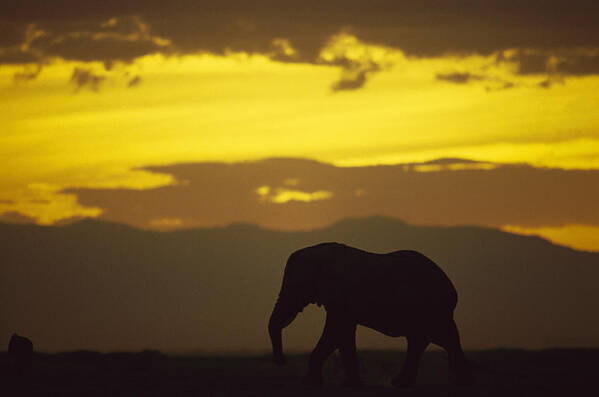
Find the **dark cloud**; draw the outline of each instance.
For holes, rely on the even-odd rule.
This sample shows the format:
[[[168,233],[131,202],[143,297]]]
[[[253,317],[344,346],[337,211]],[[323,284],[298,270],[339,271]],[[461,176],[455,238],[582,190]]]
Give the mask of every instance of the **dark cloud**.
[[[550,54],[545,52],[533,52],[528,51],[524,52],[518,52],[508,60],[518,63],[518,73],[523,75],[534,74],[545,74],[550,72],[549,67]]]
[[[77,90],[87,87],[93,91],[98,91],[100,85],[106,78],[105,76],[97,75],[91,70],[77,67],[73,71],[70,81],[73,84],[77,87]]]
[[[131,88],[138,86],[141,82],[142,80],[140,76],[135,76],[131,78],[127,84],[128,87]]]
[[[39,43],[40,39],[32,44],[47,53],[69,60],[88,61],[100,60],[106,62],[117,60],[127,62],[141,56],[157,52],[161,47],[148,40],[124,40],[118,37],[94,37],[91,35],[85,35],[81,36],[75,36],[65,37],[58,41],[53,41],[49,43]]]
[[[465,84],[474,81],[483,80],[484,76],[468,73],[470,72],[455,72],[451,73],[436,73],[436,79],[438,80],[445,81],[457,84]]]
[[[493,86],[489,85],[485,86],[485,90],[488,92],[502,91],[516,87],[516,84],[512,82],[508,81],[503,81],[497,86]]]
[[[370,49],[344,31],[343,33],[332,37],[325,46],[318,59],[319,63],[341,67],[341,78],[331,86],[332,91],[353,90],[362,88],[371,75],[384,69],[392,66],[392,63],[383,59],[376,60]]]
[[[469,165],[474,166],[487,164],[500,166],[501,164],[477,161],[476,160],[457,158],[441,158],[423,162],[415,162],[411,163],[401,164],[402,167],[412,170],[416,167],[424,165],[433,165],[440,166],[447,171],[451,166],[460,165]]]
[[[24,82],[36,79],[38,77],[42,70],[42,66],[38,64],[30,68],[26,68],[20,72],[16,72],[13,76],[13,80],[17,82]]]
[[[463,85],[478,81],[485,81],[485,90],[488,92],[502,91],[516,87],[515,83],[500,78],[487,76],[468,72],[452,72],[448,73],[437,73],[435,77],[436,80]]]
[[[379,12],[387,15],[370,15],[365,11],[365,22],[357,31],[364,39],[401,48],[409,54],[420,56],[437,56],[443,54],[476,54],[489,55],[500,49],[515,48],[551,49],[577,47],[597,47],[599,39],[598,31],[593,20],[597,18],[598,10],[591,0],[575,0],[571,2],[560,0],[536,0],[524,2],[513,0],[489,0],[477,2],[467,1],[431,1],[415,1],[393,2]]]
[[[3,1],[2,15],[11,25],[5,28],[9,37],[0,44],[6,48],[18,41],[26,27],[34,24],[48,34],[36,40],[35,47],[45,57],[59,56],[79,60],[130,60],[138,56],[155,52],[174,54],[195,53],[204,51],[221,54],[229,50],[268,54],[280,60],[317,63],[320,50],[334,34],[349,30],[361,40],[400,49],[409,55],[427,57],[449,54],[477,54],[488,55],[511,48],[553,55],[568,49],[585,49],[592,52],[599,48],[598,8],[594,0],[531,0],[524,2],[517,0],[489,0],[478,2],[467,0],[375,0],[366,3],[358,0],[328,1],[307,0],[296,4],[271,0],[248,2],[237,0],[201,1],[184,0],[166,3],[156,0],[131,0],[127,2],[104,0],[38,2],[33,0]],[[576,58],[571,54],[556,66],[565,74],[598,74],[596,54]],[[544,56],[532,55],[530,59],[521,59],[521,73],[531,73],[545,69]],[[272,50],[275,39],[286,39],[298,52],[293,56]],[[339,86],[357,87],[368,72],[359,71],[352,78],[343,78]]]
[[[591,74],[597,74],[599,71],[599,51],[591,54],[577,54],[577,56],[564,57],[564,59],[559,61],[556,66],[556,73],[567,76],[581,76]]]
[[[49,26],[43,29],[43,33],[36,36],[28,45],[39,52],[69,60],[90,61],[98,60],[107,63],[118,61],[127,62],[141,56],[157,52],[169,46],[170,42],[166,39],[151,34],[150,27],[138,16],[121,16],[111,18],[105,21],[95,21],[87,26],[77,26],[68,31],[61,26]]]
[[[352,62],[342,66],[342,75],[340,79],[332,85],[331,89],[335,92],[346,90],[355,90],[363,87],[368,77],[372,74],[381,70],[381,67],[373,61],[368,60],[363,62]]]
[[[30,217],[22,214],[16,211],[3,212],[5,213],[0,214],[0,223],[4,223],[25,224],[31,224],[36,223],[36,219]]]
[[[41,64],[43,61],[43,54],[36,50],[30,48],[31,42],[46,34],[43,31],[39,29],[33,23],[19,28],[14,28],[18,33],[19,41],[15,42],[9,39],[10,44],[5,46],[0,45],[0,65],[5,64],[25,64],[36,63]],[[0,24],[2,21],[0,18]]]
[[[6,48],[4,49],[0,48],[0,65],[9,65],[13,64],[17,65],[21,64],[36,63],[40,61],[40,58],[34,54],[24,51],[19,48]]]
[[[599,225],[599,213],[595,210],[599,198],[599,171],[569,170],[538,168],[525,165],[506,165],[471,162],[455,159],[438,162],[365,167],[338,167],[313,161],[292,159],[272,159],[263,161],[230,164],[218,163],[203,163],[148,167],[148,171],[173,175],[178,184],[147,190],[125,189],[68,189],[67,193],[76,194],[81,205],[103,208],[101,218],[142,227],[182,227],[223,225],[235,222],[247,222],[274,228],[308,229],[325,225],[349,216],[388,215],[418,224],[471,224],[491,226],[518,225],[525,227],[558,226],[571,223]],[[310,202],[300,201],[301,194],[318,199]],[[294,196],[299,198],[282,203],[275,199]]]
[[[354,90],[363,87],[366,81],[367,70],[359,70],[355,72],[344,72],[342,78],[338,81],[334,83],[331,87],[333,91]]]
[[[19,25],[18,23],[11,21],[2,14],[0,17],[0,48],[13,47],[23,42],[25,37],[25,31],[22,25]]]
[[[532,50],[529,49],[516,51],[508,56],[501,54],[497,57],[498,62],[510,62],[518,65],[518,73],[522,75],[549,75],[565,77],[570,76],[581,76],[599,73],[599,47],[585,50],[579,49]]]

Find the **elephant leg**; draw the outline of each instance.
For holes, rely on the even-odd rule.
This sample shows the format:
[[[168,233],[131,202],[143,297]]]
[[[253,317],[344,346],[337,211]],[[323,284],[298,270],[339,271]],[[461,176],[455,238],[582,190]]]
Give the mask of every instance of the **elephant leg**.
[[[309,367],[308,372],[301,382],[305,385],[318,387],[322,386],[322,366],[325,361],[338,346],[337,332],[339,327],[336,321],[332,320],[330,315],[327,315],[323,332],[316,346],[310,355],[309,360]]]
[[[458,329],[453,319],[450,324],[443,333],[441,333],[433,339],[433,342],[446,350],[449,356],[449,368],[453,383],[460,385],[471,385],[473,382],[473,377],[467,360],[461,346]]]
[[[339,331],[339,348],[347,379],[344,385],[353,388],[360,388],[362,385],[359,374],[359,365],[357,355],[355,339],[356,333],[356,323],[349,323],[344,325]]]
[[[425,350],[429,343],[427,339],[421,336],[408,336],[408,345],[407,356],[402,369],[398,375],[392,379],[392,385],[399,388],[408,387],[413,386],[416,380],[420,360]]]

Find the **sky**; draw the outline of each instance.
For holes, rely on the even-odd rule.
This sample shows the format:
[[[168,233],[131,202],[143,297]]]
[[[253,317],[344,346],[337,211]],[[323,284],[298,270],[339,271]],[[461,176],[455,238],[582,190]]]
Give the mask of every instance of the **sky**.
[[[165,230],[246,222],[284,230],[319,228],[346,217],[388,215],[416,224],[439,225],[480,225],[525,234],[537,234],[563,245],[586,250],[599,250],[599,74],[599,10],[594,1],[489,0],[484,2],[433,0],[377,1],[153,1],[7,1],[0,8],[0,221],[62,224],[84,217],[95,217],[145,228]]]

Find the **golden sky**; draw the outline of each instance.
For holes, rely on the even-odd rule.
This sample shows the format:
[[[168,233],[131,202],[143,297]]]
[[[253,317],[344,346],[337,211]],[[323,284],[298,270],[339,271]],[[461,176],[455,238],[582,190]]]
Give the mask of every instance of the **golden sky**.
[[[212,226],[241,220],[284,229],[317,227],[345,216],[384,214],[423,224],[476,224],[545,237],[578,249],[599,250],[599,193],[599,34],[584,1],[558,2],[529,3],[492,1],[483,6],[450,2],[379,2],[369,8],[352,1],[327,4],[259,1],[252,7],[236,1],[213,3],[180,1],[169,7],[160,2],[58,2],[52,7],[19,2],[0,18],[4,30],[0,44],[0,210],[0,219],[50,224],[73,217],[92,216],[153,228]],[[270,167],[257,167],[251,183],[241,190],[219,188],[219,179],[185,190],[194,180],[205,181],[195,173],[186,180],[169,166],[194,162],[198,172],[214,172],[202,163],[235,164],[236,175],[220,180],[245,186],[243,166],[267,158],[310,159],[337,170],[347,184],[321,177],[319,166],[312,175],[300,165],[282,162],[281,180],[273,180]],[[154,192],[176,187],[178,193],[156,207],[143,204]],[[398,173],[365,183],[359,176],[385,164]],[[437,199],[416,198],[422,206],[411,206],[396,192],[410,189]],[[467,215],[457,201],[470,199],[487,204]],[[432,174],[455,182],[454,187],[427,184]],[[135,192],[138,202],[112,201],[123,192]],[[126,215],[132,205],[152,211],[136,218]],[[194,216],[162,210],[175,202]],[[322,216],[326,203],[335,205],[334,217]],[[220,206],[204,198],[217,189]],[[356,202],[338,199],[351,190]],[[181,206],[181,201],[202,203],[202,207]],[[485,216],[485,212],[505,214],[504,218]],[[472,159],[439,163],[436,159]],[[382,198],[397,198],[395,207]],[[512,179],[500,179],[504,169]],[[461,189],[470,195],[452,194]]]

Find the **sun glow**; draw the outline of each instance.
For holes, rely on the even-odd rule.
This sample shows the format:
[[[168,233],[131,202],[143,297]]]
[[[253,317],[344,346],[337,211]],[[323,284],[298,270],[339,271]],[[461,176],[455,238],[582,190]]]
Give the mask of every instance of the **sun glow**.
[[[309,202],[328,199],[332,197],[333,193],[325,190],[321,190],[310,192],[292,189],[282,188],[271,189],[269,186],[265,185],[256,189],[256,192],[262,200],[266,200],[273,203],[282,204],[292,201]]]
[[[398,50],[364,43],[346,32],[332,37],[316,63],[277,62],[266,55],[229,52],[221,56],[204,54],[177,56],[149,55],[128,63],[116,63],[108,69],[100,62],[68,62],[57,59],[40,68],[37,78],[26,80],[15,77],[21,72],[38,73],[29,66],[0,66],[0,103],[2,126],[0,141],[0,167],[5,171],[0,182],[0,212],[16,211],[46,224],[72,216],[100,216],[102,209],[81,207],[74,196],[61,192],[70,187],[123,187],[146,189],[173,184],[171,177],[139,170],[141,166],[203,161],[230,162],[274,157],[311,158],[341,166],[423,162],[448,156],[485,161],[472,167],[493,167],[492,163],[527,163],[535,166],[571,169],[599,169],[599,77],[571,77],[542,89],[543,76],[516,74],[517,65],[497,62],[498,53],[487,56],[412,58]],[[326,200],[332,194],[325,190],[305,191],[290,183],[285,187],[257,192],[260,197],[282,204],[292,201]],[[272,43],[274,49],[290,57],[298,55],[293,43],[281,37]],[[173,220],[157,220],[156,226],[176,226]],[[555,231],[541,230],[541,235],[557,235]]]
[[[591,251],[599,252],[599,227],[594,226],[580,225],[574,224],[558,227],[528,228],[510,225],[502,227],[503,230],[517,234],[528,235],[537,235],[549,240],[557,244],[564,245],[577,249]]]

